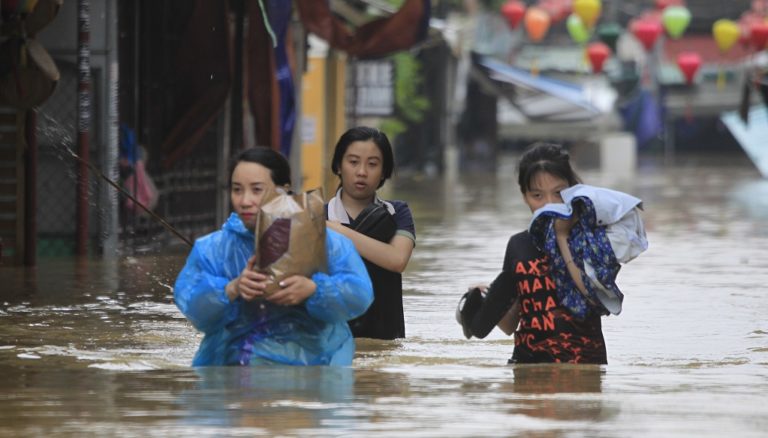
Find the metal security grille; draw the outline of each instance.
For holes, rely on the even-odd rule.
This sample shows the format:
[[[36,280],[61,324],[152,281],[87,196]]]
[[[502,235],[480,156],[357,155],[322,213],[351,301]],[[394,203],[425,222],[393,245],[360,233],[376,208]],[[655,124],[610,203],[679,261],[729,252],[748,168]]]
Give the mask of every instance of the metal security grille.
[[[216,206],[217,188],[217,155],[215,132],[209,132],[210,139],[204,139],[192,155],[174,164],[171,169],[162,170],[157,163],[161,157],[148,158],[148,171],[158,189],[159,197],[155,212],[184,236],[191,240],[218,227]],[[140,252],[167,246],[183,245],[183,241],[167,230],[156,220],[141,211],[135,212],[125,210],[123,201],[122,206],[121,222],[123,229],[121,240],[124,250]]]
[[[38,142],[37,185],[37,255],[43,257],[68,256],[74,254],[77,222],[75,214],[76,204],[76,159],[71,155],[76,151],[77,79],[76,69],[74,64],[56,60],[61,76],[53,95],[38,109],[36,134]],[[92,174],[89,181],[89,233],[91,245],[89,252],[95,248],[98,235],[98,186]],[[98,148],[91,141],[90,161],[97,163],[99,158]],[[92,117],[94,127],[99,126],[100,116],[99,111],[94,110]],[[94,84],[94,96],[98,95],[96,80]],[[91,137],[95,136],[96,129],[92,129]]]
[[[121,3],[120,76],[120,121],[135,131],[137,143],[146,154],[145,166],[160,195],[154,211],[178,232],[190,240],[220,227],[223,206],[221,198],[224,168],[220,162],[224,133],[223,113],[184,153],[174,155],[174,151],[165,144],[186,108],[184,102],[175,90],[180,78],[188,72],[179,71],[178,56],[179,48],[190,43],[185,38],[189,15],[195,9],[188,7],[189,3],[181,0],[159,2],[148,0]],[[141,211],[126,210],[122,196],[120,222],[123,230],[120,241],[126,251],[144,252],[161,247],[178,245],[186,250],[186,244],[156,220]]]
[[[38,110],[37,134],[39,151],[37,189],[37,254],[41,257],[71,256],[75,254],[77,224],[76,219],[76,172],[77,160],[71,155],[77,151],[76,138],[77,79],[75,64],[56,61],[62,76],[54,94]],[[196,147],[194,153],[176,163],[169,169],[161,169],[160,164],[162,158],[156,148],[142,145],[147,172],[153,180],[159,195],[158,202],[153,211],[189,239],[209,232],[218,226],[216,206],[217,194],[217,129],[215,124]],[[126,208],[127,197],[120,193],[118,197],[120,212],[119,247],[129,253],[147,251],[183,242],[141,209],[133,210]],[[89,177],[89,253],[98,254],[101,241],[100,216],[105,209],[99,203],[101,190],[116,190],[98,176],[91,173]],[[99,72],[96,68],[93,73],[94,98],[89,161],[100,169],[101,142],[93,140],[99,138],[101,124]],[[127,187],[123,179],[115,182],[131,193],[135,193],[134,187]]]
[[[24,255],[23,244],[23,213],[24,209],[22,189],[24,177],[22,156],[23,117],[20,112],[13,108],[7,107],[0,107],[0,265],[9,262],[19,262]]]

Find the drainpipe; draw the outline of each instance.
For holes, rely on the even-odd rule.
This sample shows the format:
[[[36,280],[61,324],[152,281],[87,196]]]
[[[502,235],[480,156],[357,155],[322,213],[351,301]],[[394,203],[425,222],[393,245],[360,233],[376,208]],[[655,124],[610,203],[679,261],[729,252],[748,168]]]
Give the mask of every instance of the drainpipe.
[[[78,155],[82,160],[78,160],[76,195],[76,256],[86,256],[88,252],[88,169],[87,164],[89,160],[89,137],[91,117],[91,96],[90,92],[91,86],[90,61],[90,0],[78,0],[77,6],[78,20],[78,52],[77,56],[78,72],[77,144]]]
[[[118,143],[119,133],[118,107],[119,99],[118,24],[117,10],[118,6],[116,0],[108,0],[105,5],[106,11],[106,68],[107,72],[105,81],[107,117],[106,124],[106,146],[103,150],[101,163],[104,174],[113,181],[119,181],[118,165],[119,147]],[[119,211],[118,193],[110,187],[100,185],[101,214],[102,256],[106,258],[113,258],[118,255]]]
[[[37,114],[36,110],[27,110],[25,118],[25,137],[26,149],[24,157],[25,162],[24,181],[25,188],[24,213],[25,220],[24,233],[24,247],[23,264],[26,266],[36,266],[37,223],[36,219],[37,203],[37,177],[38,149],[36,132],[37,120]],[[0,260],[2,257],[0,244]]]

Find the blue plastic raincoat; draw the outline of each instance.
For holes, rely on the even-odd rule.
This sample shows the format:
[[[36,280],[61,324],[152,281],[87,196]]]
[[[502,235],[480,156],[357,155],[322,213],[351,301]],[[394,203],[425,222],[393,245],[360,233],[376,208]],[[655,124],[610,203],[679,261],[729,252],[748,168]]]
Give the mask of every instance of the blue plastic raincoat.
[[[174,295],[176,305],[192,324],[205,335],[193,361],[193,366],[226,365],[286,364],[295,365],[351,365],[355,346],[347,321],[364,313],[373,301],[372,286],[363,262],[350,240],[344,236],[329,229],[325,230],[328,273],[317,272],[310,277],[317,285],[316,292],[299,306],[280,306],[261,300],[246,302],[240,298],[230,301],[225,291],[226,284],[241,273],[254,250],[254,233],[246,228],[238,216],[233,212],[220,230],[197,239],[175,284]]]

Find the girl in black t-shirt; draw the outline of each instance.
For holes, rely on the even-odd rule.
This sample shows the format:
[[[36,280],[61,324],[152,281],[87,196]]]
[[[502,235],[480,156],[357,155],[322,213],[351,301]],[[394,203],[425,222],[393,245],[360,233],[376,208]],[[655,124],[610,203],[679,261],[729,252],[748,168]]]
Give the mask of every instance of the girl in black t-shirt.
[[[590,312],[583,318],[578,318],[558,300],[557,287],[550,274],[551,265],[546,255],[535,246],[527,230],[511,237],[507,247],[502,271],[488,288],[481,286],[471,289],[468,293],[458,316],[467,338],[473,336],[484,338],[496,325],[509,335],[514,334],[515,346],[510,363],[541,363],[554,362],[607,364],[606,351],[599,312]],[[570,163],[568,153],[558,145],[537,143],[527,149],[521,157],[518,166],[518,182],[525,202],[533,212],[548,203],[564,203],[559,192],[580,182]],[[575,285],[581,292],[585,291],[580,270],[575,264],[568,242],[569,233],[576,219],[576,214],[571,220],[556,219],[554,225],[558,248],[565,261],[567,270]]]
[[[353,335],[357,337],[392,339],[405,337],[405,331],[402,295],[402,273],[406,268],[415,245],[415,231],[413,219],[408,205],[402,201],[386,201],[379,198],[376,192],[393,173],[394,159],[390,143],[385,134],[378,129],[366,127],[355,127],[343,134],[336,145],[332,162],[332,170],[340,179],[340,187],[327,206],[328,227],[350,238],[363,259],[374,287],[374,302],[365,314],[349,322]]]

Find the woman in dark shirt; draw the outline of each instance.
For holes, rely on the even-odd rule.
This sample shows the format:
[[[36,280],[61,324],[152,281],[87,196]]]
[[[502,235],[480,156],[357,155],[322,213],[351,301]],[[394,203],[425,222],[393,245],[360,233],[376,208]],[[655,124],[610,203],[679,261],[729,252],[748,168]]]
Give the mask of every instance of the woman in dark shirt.
[[[546,255],[535,246],[528,231],[523,231],[511,237],[507,247],[502,271],[488,288],[475,287],[467,294],[459,317],[466,337],[484,338],[497,324],[507,335],[514,334],[515,346],[510,363],[544,363],[551,362],[607,364],[606,349],[601,327],[600,312],[590,312],[583,318],[577,318],[558,300],[557,287],[550,274],[551,265]],[[563,203],[560,191],[581,182],[571,166],[568,153],[558,145],[538,143],[528,148],[521,157],[518,166],[518,181],[525,202],[533,212],[548,203]],[[554,223],[557,244],[569,274],[579,291],[585,290],[580,271],[573,260],[568,241],[569,232],[575,221],[575,216],[569,220],[557,219]]]

